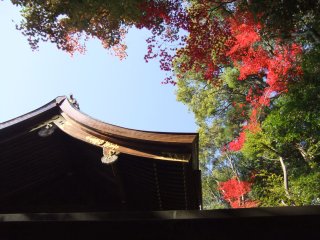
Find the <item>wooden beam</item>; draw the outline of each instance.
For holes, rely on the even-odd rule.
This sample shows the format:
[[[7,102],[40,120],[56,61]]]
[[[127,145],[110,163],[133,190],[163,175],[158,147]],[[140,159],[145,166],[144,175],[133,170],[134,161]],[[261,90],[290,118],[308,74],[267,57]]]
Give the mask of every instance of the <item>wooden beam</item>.
[[[185,163],[190,161],[191,154],[162,153],[155,153],[143,151],[144,150],[135,149],[122,145],[115,143],[109,141],[110,137],[104,135],[86,127],[74,121],[70,118],[63,112],[59,117],[54,119],[53,122],[57,127],[67,134],[75,138],[93,145],[103,148],[109,148],[118,152],[136,156],[141,157],[159,160],[175,162],[181,162]]]

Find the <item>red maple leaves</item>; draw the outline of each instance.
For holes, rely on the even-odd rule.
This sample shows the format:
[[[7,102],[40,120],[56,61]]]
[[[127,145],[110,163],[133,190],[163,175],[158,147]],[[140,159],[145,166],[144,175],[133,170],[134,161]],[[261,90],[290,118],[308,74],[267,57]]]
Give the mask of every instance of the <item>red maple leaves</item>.
[[[166,6],[145,6],[146,15],[141,24],[149,29],[152,29],[153,36],[148,39],[148,52],[145,57],[146,61],[153,58],[160,57],[160,68],[170,74],[163,82],[176,84],[171,75],[173,62],[176,58],[183,57],[183,61],[179,65],[179,76],[189,72],[195,72],[204,80],[209,81],[214,87],[222,84],[220,77],[226,67],[231,66],[239,69],[239,81],[249,81],[254,78],[258,83],[252,83],[247,91],[246,101],[249,108],[249,117],[245,122],[244,126],[237,137],[229,143],[229,149],[233,151],[240,151],[245,141],[245,131],[255,132],[260,130],[259,117],[264,108],[270,106],[271,98],[287,91],[288,82],[297,80],[302,73],[299,63],[299,56],[302,50],[300,46],[293,44],[282,44],[276,39],[264,39],[261,33],[264,26],[252,16],[251,12],[244,11],[235,11],[232,17],[219,18],[211,14],[213,3],[203,0],[187,9],[177,5],[178,1],[168,1]],[[162,27],[167,29],[159,30],[159,26],[155,25],[155,18],[165,23]],[[179,42],[178,46],[171,48],[166,47],[166,43],[171,43]],[[178,33],[181,29],[187,32],[187,37]]]
[[[238,137],[229,143],[229,150],[232,151],[237,151],[241,150],[245,141],[245,133],[244,131],[239,134],[239,137]]]
[[[246,131],[256,132],[260,130],[260,114],[270,105],[272,98],[286,91],[289,83],[298,80],[302,73],[299,61],[299,57],[302,51],[301,45],[284,43],[277,39],[267,38],[262,34],[264,26],[249,12],[242,9],[234,9],[232,13],[222,18],[214,14],[212,9],[216,9],[217,4],[211,1],[200,0],[187,7],[179,0],[169,0],[167,1],[143,1],[139,6],[142,13],[140,19],[133,23],[134,27],[150,29],[153,35],[147,39],[148,51],[145,57],[146,61],[158,57],[161,69],[168,73],[163,82],[175,84],[172,71],[174,60],[182,57],[183,61],[179,63],[179,77],[190,72],[196,72],[197,76],[215,86],[220,86],[223,82],[220,77],[226,67],[234,67],[239,69],[239,81],[252,81],[246,92],[246,109],[248,118],[243,123],[238,136],[228,144],[231,151],[240,151],[245,141]],[[121,36],[119,43],[111,47],[115,54],[121,59],[126,57],[126,45],[121,42],[125,36]],[[82,51],[77,38],[69,37],[69,52]]]
[[[251,84],[246,94],[246,100],[249,112],[238,137],[229,143],[229,150],[234,151],[240,151],[245,141],[246,131],[256,132],[260,130],[260,115],[265,107],[269,107],[272,98],[286,91],[289,83],[298,79],[302,72],[299,62],[299,56],[302,51],[301,45],[280,43],[279,39],[267,39],[261,34],[264,27],[249,11],[235,10],[232,16],[221,18],[211,14],[215,3],[204,0],[199,1],[189,9],[179,6],[179,1],[172,0],[163,5],[155,6],[147,5],[143,7],[146,13],[140,25],[152,30],[153,36],[148,39],[148,52],[145,57],[146,61],[153,58],[160,57],[160,68],[170,74],[163,82],[175,84],[171,74],[173,62],[176,58],[183,57],[183,61],[179,65],[179,76],[189,72],[195,72],[205,80],[216,86],[223,84],[220,77],[226,67],[235,67],[239,69],[239,81],[250,81],[254,78],[256,82]],[[178,46],[171,48],[166,47],[166,43],[171,43],[179,42]],[[181,36],[180,29],[187,31],[187,36]],[[157,21],[163,21],[162,29],[157,25]]]
[[[210,16],[211,3],[207,1],[201,1],[194,7],[189,9],[187,21],[187,30],[189,34],[185,41],[185,46],[177,51],[177,57],[184,56],[186,57],[185,61],[180,65],[180,71],[183,72],[194,71],[202,75],[203,79],[209,81],[213,84],[218,84],[217,78],[222,73],[222,64],[226,64],[228,61],[227,54],[228,46],[225,44],[230,37],[230,30],[228,27],[228,23],[220,20],[220,19]]]
[[[302,51],[301,45],[293,44],[280,44],[277,39],[273,39],[274,43],[271,43],[261,38],[260,32],[263,27],[259,22],[255,21],[252,15],[248,12],[239,14],[237,17],[229,19],[232,38],[226,43],[231,47],[227,54],[231,59],[234,65],[238,68],[240,73],[239,79],[244,81],[255,75],[255,79],[261,82],[259,86],[255,84],[249,88],[247,95],[246,100],[251,107],[251,113],[246,125],[243,128],[238,138],[229,143],[229,149],[232,151],[240,151],[245,141],[245,131],[249,131],[254,132],[260,130],[259,123],[259,113],[263,111],[263,108],[269,106],[272,97],[287,91],[288,84],[298,79],[302,75],[302,71],[299,65],[299,57]]]
[[[251,183],[246,181],[241,181],[235,178],[233,178],[225,182],[221,182],[219,185],[219,189],[222,193],[224,200],[225,200],[229,203],[232,208],[247,208],[254,207],[258,206],[258,202],[247,199],[246,196],[251,190]]]
[[[150,59],[159,58],[160,68],[169,74],[164,80],[163,83],[167,83],[176,84],[172,76],[173,60],[176,56],[177,49],[181,46],[185,38],[185,34],[181,34],[180,30],[186,30],[187,26],[187,13],[183,5],[180,0],[170,0],[166,1],[147,1],[140,6],[143,15],[139,22],[135,25],[139,28],[144,28],[151,30],[152,36],[147,39],[148,49],[147,53],[144,58],[147,63]]]

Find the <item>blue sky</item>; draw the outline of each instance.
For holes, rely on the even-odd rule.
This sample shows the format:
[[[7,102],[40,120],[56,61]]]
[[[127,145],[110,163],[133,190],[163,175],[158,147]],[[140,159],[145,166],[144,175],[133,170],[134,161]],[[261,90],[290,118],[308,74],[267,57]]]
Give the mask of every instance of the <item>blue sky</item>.
[[[108,123],[130,128],[153,131],[196,132],[196,127],[193,116],[183,104],[176,101],[175,93],[175,87],[168,85],[162,85],[161,82],[164,78],[164,73],[160,71],[157,60],[145,64],[143,57],[147,50],[145,39],[149,36],[148,32],[134,29],[130,30],[126,38],[126,42],[128,46],[128,56],[126,60],[121,61],[107,52],[97,40],[90,40],[87,44],[87,51],[85,55],[77,54],[73,57],[57,49],[54,44],[48,43],[41,44],[39,51],[32,51],[29,46],[25,37],[15,29],[15,22],[20,22],[19,10],[8,1],[0,1],[0,26],[2,33],[0,40],[0,78],[1,82],[0,95],[0,122],[16,117],[41,106],[58,96],[73,93],[80,104],[81,110],[93,117]]]

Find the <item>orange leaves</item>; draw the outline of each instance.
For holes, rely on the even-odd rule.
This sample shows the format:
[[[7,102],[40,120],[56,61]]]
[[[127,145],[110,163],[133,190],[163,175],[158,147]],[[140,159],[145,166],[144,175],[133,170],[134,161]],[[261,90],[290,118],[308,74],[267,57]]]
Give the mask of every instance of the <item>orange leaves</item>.
[[[85,45],[80,43],[81,37],[81,35],[76,33],[68,33],[65,40],[66,40],[65,46],[65,50],[72,56],[77,52],[81,53],[79,54],[84,54],[86,50]]]
[[[121,60],[125,59],[127,57],[126,48],[127,50],[127,45],[120,43],[119,44],[112,46],[112,53]]]
[[[123,44],[127,31],[127,29],[123,27],[119,29],[120,34],[120,38],[118,43],[111,46],[107,43],[109,42],[103,42],[102,40],[103,46],[103,47],[110,50],[111,55],[113,55],[119,58],[121,62],[123,60],[127,57],[127,51],[126,53],[127,47],[127,46],[124,42]]]

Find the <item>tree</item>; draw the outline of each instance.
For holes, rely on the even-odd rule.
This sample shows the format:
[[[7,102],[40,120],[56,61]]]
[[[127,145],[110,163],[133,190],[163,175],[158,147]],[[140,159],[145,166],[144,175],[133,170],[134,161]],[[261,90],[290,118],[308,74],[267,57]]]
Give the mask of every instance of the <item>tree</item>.
[[[320,44],[319,25],[319,19],[317,15],[320,10],[320,4],[318,1],[306,0],[294,0],[276,1],[268,0],[266,1],[251,1],[246,7],[256,15],[264,24],[263,35],[265,35],[269,38],[280,38],[284,41],[308,41],[310,43]]]
[[[247,134],[247,139],[243,148],[242,151],[244,153],[245,157],[254,159],[258,158],[262,158],[263,160],[276,161],[278,160],[280,164],[282,172],[283,185],[283,189],[288,198],[290,198],[289,188],[288,183],[288,176],[287,165],[285,161],[284,153],[283,153],[282,149],[277,148],[273,145],[278,145],[269,134],[262,131],[254,134],[251,133]]]
[[[244,208],[255,207],[259,204],[258,203],[254,201],[246,199],[245,196],[246,195],[251,191],[251,183],[246,181],[241,181],[235,178],[232,178],[225,182],[220,183],[219,185],[219,189],[222,193],[225,200],[228,201],[232,208]]]
[[[220,184],[229,180],[235,177],[240,180],[249,176],[253,169],[247,164],[243,164],[243,159],[241,153],[229,151],[227,147],[229,142],[233,139],[241,127],[238,126],[245,121],[247,115],[246,110],[246,96],[247,82],[238,81],[239,72],[235,69],[228,68],[221,77],[222,81],[220,87],[211,85],[209,81],[201,81],[201,75],[190,71],[189,74],[184,74],[184,78],[179,79],[178,83],[177,96],[178,100],[183,102],[188,105],[190,110],[194,112],[197,123],[199,127],[200,145],[200,160],[203,177],[203,190],[204,206],[207,208],[218,208],[230,206],[231,202],[224,198],[220,190]],[[246,201],[242,201],[240,206],[249,206],[248,198]],[[242,100],[243,104],[238,103]]]
[[[279,171],[275,169],[271,169],[266,172],[264,168],[259,171],[262,173],[260,180],[264,179],[264,182],[260,181],[256,186],[260,185],[260,189],[279,189],[273,192],[274,196],[276,191],[278,195],[278,201],[273,195],[273,201],[261,191],[257,194],[262,204],[266,205],[270,204],[275,205],[282,204],[293,205],[315,204],[318,200],[319,196],[317,187],[320,182],[319,178],[315,177],[319,175],[320,151],[320,140],[319,136],[320,130],[320,110],[318,104],[320,98],[319,73],[319,69],[315,60],[319,58],[319,53],[317,49],[313,49],[313,51],[305,54],[303,64],[305,72],[303,80],[290,86],[287,93],[279,97],[274,103],[270,112],[266,118],[262,123],[262,131],[257,134],[249,134],[243,150],[247,158],[257,159],[261,158],[268,161],[274,162],[280,160],[282,168],[282,177],[279,176]],[[282,178],[284,184],[285,196],[281,191],[279,187],[279,182]]]
[[[289,13],[296,13],[288,19],[270,24],[271,19],[282,18],[288,11],[282,7],[284,3],[256,1],[252,4],[248,1],[192,1],[189,10],[189,35],[183,48],[178,51],[173,63],[178,86],[177,95],[179,100],[188,105],[190,110],[194,112],[200,131],[206,133],[203,141],[209,144],[204,147],[211,162],[205,162],[211,166],[217,167],[213,162],[226,162],[222,149],[231,151],[231,155],[235,157],[237,164],[242,165],[242,177],[247,178],[250,171],[256,171],[257,176],[253,184],[255,196],[264,205],[298,204],[300,198],[292,192],[297,191],[293,185],[305,174],[310,174],[309,183],[317,173],[316,167],[311,173],[300,161],[301,157],[309,160],[317,158],[318,144],[315,136],[318,132],[317,127],[319,122],[316,111],[294,109],[293,103],[305,106],[312,102],[311,97],[302,102],[298,99],[301,95],[296,92],[299,88],[302,96],[311,96],[317,101],[316,95],[318,82],[313,75],[315,85],[303,87],[308,77],[307,68],[315,70],[319,57],[314,56],[308,64],[301,59],[308,55],[316,55],[317,43],[316,38],[310,35],[299,34],[304,30],[303,20],[311,15],[312,28],[316,35],[319,22],[312,9],[319,6],[308,1],[308,6],[289,9]],[[270,195],[277,191],[272,201],[259,195],[259,186]],[[270,16],[267,4],[273,9],[277,6],[282,6],[275,15]],[[286,26],[286,21],[291,21],[296,24],[289,25],[283,35],[279,34]],[[295,135],[294,141],[283,141],[287,137]],[[310,93],[302,93],[300,89],[310,89]],[[309,205],[317,198],[313,195],[312,202],[309,197]],[[208,134],[212,128],[216,134]],[[220,142],[214,140],[217,135]],[[214,177],[213,171],[208,176]],[[288,133],[285,138],[283,133]],[[310,165],[318,165],[314,162]]]
[[[24,18],[18,27],[22,32],[27,37],[32,49],[36,49],[40,41],[49,41],[56,44],[58,48],[71,53],[77,51],[84,52],[85,46],[84,41],[90,38],[96,38],[100,40],[105,48],[111,48],[123,58],[126,47],[123,41],[128,28],[135,26],[139,28],[147,28],[158,34],[164,31],[164,26],[168,20],[177,8],[178,4],[176,1],[140,0],[121,0],[117,1],[91,0],[64,0],[44,1],[38,0],[34,1],[26,0],[12,0],[12,3],[22,8],[22,15]]]

